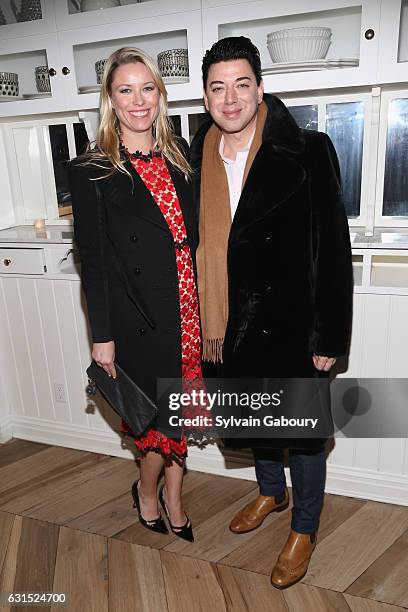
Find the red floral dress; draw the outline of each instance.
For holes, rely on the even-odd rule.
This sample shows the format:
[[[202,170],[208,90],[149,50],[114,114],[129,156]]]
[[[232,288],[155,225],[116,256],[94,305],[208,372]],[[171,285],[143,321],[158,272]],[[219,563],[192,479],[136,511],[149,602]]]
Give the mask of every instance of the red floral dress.
[[[174,239],[176,251],[176,260],[178,275],[181,327],[182,379],[194,387],[196,382],[200,385],[202,380],[201,363],[201,338],[199,318],[198,300],[191,253],[187,241],[186,231],[182,213],[175,188],[165,161],[160,154],[154,154],[153,157],[130,155],[131,162],[159,207],[166,221]],[[184,433],[180,440],[170,438],[155,429],[149,429],[145,435],[136,437],[122,419],[122,433],[132,436],[138,450],[144,453],[151,451],[159,452],[167,459],[173,458],[182,462],[187,455],[187,442]],[[189,417],[194,416],[190,410]]]

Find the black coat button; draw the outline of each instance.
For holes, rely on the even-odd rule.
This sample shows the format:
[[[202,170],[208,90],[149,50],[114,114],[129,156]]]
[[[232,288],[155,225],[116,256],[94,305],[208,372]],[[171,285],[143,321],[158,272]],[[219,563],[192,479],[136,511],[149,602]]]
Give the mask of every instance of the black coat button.
[[[138,236],[134,235],[131,235],[130,237],[130,241],[134,243],[138,241]]]
[[[172,266],[168,266],[167,268],[167,272],[170,273],[174,272],[174,267]]]
[[[266,293],[271,293],[273,289],[273,287],[269,285],[269,286],[266,287],[265,290]]]
[[[141,272],[141,268],[139,267],[135,267],[133,271],[134,271],[134,274],[139,275]]]
[[[146,334],[146,329],[144,328],[139,328],[139,330],[138,330],[140,335],[143,336]]]
[[[272,241],[273,237],[270,235],[266,237],[265,238],[265,242],[270,243]]]
[[[265,336],[269,335],[269,330],[263,329],[262,328],[261,333],[264,337]]]

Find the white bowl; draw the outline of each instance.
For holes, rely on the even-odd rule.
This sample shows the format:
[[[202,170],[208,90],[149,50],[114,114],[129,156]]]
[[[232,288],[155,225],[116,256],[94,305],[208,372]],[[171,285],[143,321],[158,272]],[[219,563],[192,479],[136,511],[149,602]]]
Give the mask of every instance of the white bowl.
[[[280,63],[284,62],[305,61],[309,60],[324,59],[327,54],[330,44],[330,39],[319,37],[298,37],[296,38],[286,38],[268,42],[267,47],[272,61]]]
[[[321,37],[330,38],[332,33],[331,28],[325,27],[296,27],[298,28],[281,29],[283,30],[274,31],[268,34],[267,35],[267,41],[272,40],[290,37],[290,38],[294,37],[317,36]]]

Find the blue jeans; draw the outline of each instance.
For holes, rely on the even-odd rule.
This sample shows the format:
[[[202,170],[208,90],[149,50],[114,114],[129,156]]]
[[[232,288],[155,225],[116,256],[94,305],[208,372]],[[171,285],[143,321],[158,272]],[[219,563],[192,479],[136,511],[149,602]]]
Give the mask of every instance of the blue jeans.
[[[293,502],[291,528],[299,533],[310,533],[317,531],[323,504],[326,475],[326,458],[324,448],[317,451],[312,451],[289,449],[289,466],[292,484]],[[286,481],[284,469],[284,449],[252,448],[255,461],[255,469],[261,495],[274,496],[282,493],[286,485]]]

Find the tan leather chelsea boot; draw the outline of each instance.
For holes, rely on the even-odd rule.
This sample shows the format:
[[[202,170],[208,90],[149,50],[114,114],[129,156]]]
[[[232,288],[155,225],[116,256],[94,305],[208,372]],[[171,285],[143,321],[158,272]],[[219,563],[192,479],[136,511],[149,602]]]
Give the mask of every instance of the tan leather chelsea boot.
[[[279,589],[284,589],[294,584],[303,578],[307,571],[310,559],[316,545],[316,533],[304,534],[291,530],[288,539],[279,556],[276,564],[272,572],[271,579],[272,585]]]
[[[274,511],[279,512],[286,509],[289,504],[289,495],[286,487],[283,494],[275,496],[266,496],[260,495],[252,502],[248,504],[238,512],[236,516],[232,520],[229,527],[232,532],[237,533],[245,533],[255,529],[260,526],[268,514]]]

